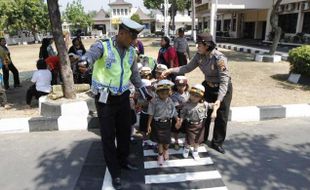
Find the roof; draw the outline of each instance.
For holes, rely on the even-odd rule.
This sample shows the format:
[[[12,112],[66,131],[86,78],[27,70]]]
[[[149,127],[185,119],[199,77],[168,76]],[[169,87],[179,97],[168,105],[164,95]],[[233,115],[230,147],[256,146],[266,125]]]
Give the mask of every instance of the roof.
[[[128,5],[132,6],[132,4],[127,2],[123,0],[116,0],[115,2],[109,3],[109,6],[113,5],[111,6],[116,5]]]
[[[141,8],[139,7],[135,13],[133,13],[139,15],[140,19],[143,20],[152,20],[152,18],[143,12]]]
[[[94,21],[98,21],[101,20],[99,21],[105,20],[109,20],[109,15],[102,9],[100,10],[99,10],[95,16],[93,18]]]

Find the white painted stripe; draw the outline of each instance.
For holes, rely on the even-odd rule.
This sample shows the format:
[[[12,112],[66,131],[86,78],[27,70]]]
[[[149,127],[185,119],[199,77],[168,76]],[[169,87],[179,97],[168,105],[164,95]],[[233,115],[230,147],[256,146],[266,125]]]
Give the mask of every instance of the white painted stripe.
[[[260,119],[260,111],[258,107],[254,106],[251,106],[247,107],[232,107],[231,110],[231,121],[236,121],[240,122],[249,121],[259,121]]]
[[[291,104],[289,105],[283,105],[286,109],[286,118],[299,117],[309,117],[310,115],[310,105],[306,104]]]
[[[88,126],[88,122],[87,117],[68,116],[60,116],[58,119],[58,127],[59,131],[74,130],[87,130]]]
[[[29,132],[29,123],[28,121],[32,118],[12,118],[8,119],[0,119],[0,133],[6,134],[7,133],[22,133]]]
[[[158,154],[159,153],[155,153],[152,149],[147,149],[149,150],[144,150],[144,156],[157,156]],[[169,149],[169,155],[183,154],[181,153],[183,153],[183,149],[181,149],[177,151],[173,149]],[[198,148],[198,152],[207,152],[207,148],[205,146],[201,146]]]
[[[89,110],[86,102],[84,101],[76,101],[78,102],[74,102],[63,104],[61,106],[61,115],[64,116],[78,116],[87,117],[89,114]]]
[[[209,188],[195,189],[189,189],[192,190],[227,190],[229,189],[225,186],[221,187],[215,187]]]
[[[104,190],[114,190],[114,188],[112,184],[112,179],[110,174],[108,168],[106,168],[105,176],[104,177],[103,184],[101,189]]]
[[[145,183],[148,184],[170,183],[179,182],[190,181],[201,180],[218,179],[222,177],[218,171],[205,171],[203,172],[194,172],[188,173],[190,172],[184,173],[167,174],[155,175],[146,175],[145,178]]]
[[[158,161],[148,161],[144,162],[144,167],[145,169],[160,168],[177,167],[195,166],[197,166],[210,165],[214,163],[210,157],[204,157],[206,158],[201,158],[198,160],[197,161],[192,158],[184,159],[172,160],[168,160],[164,162],[162,166],[159,166],[157,162]]]

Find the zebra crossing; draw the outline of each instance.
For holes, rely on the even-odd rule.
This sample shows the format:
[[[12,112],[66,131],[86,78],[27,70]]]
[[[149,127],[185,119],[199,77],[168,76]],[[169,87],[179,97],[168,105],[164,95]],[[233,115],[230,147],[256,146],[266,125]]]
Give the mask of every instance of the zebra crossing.
[[[182,154],[183,150],[182,148],[177,151],[170,148],[169,151],[170,158],[160,167],[157,163],[157,154],[151,149],[144,145],[143,151],[144,159],[144,176],[145,184],[149,186],[151,190],[162,189],[169,190],[176,189],[211,190],[228,190],[223,182],[220,173],[216,169],[212,160],[209,155],[206,146],[200,146],[198,150],[200,157],[200,159],[196,161],[192,157],[184,158]],[[183,145],[184,139],[180,139],[179,141]]]
[[[222,179],[221,175],[214,165],[213,161],[209,155],[207,148],[201,145],[198,149],[200,160],[195,160],[190,156],[187,158],[183,158],[183,147],[178,150],[170,148],[169,151],[169,160],[165,161],[163,165],[159,166],[157,162],[157,158],[158,154],[154,152],[153,148],[150,146],[142,146],[142,141],[134,150],[137,155],[139,170],[131,173],[129,172],[123,171],[122,177],[123,189],[130,190],[177,190],[175,189],[184,190],[228,190]],[[114,190],[110,174],[107,168],[106,168],[103,182],[101,188],[103,190]],[[181,147],[184,142],[184,137],[179,140]],[[151,144],[151,141],[145,141],[143,144]]]

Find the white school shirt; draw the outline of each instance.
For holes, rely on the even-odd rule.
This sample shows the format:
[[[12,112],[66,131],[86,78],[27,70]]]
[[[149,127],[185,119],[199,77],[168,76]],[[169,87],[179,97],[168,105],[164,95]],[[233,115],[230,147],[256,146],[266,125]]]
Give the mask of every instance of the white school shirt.
[[[38,70],[34,72],[32,77],[31,81],[36,84],[36,90],[39,91],[49,93],[51,92],[51,84],[52,76],[50,71],[46,69],[42,70]]]

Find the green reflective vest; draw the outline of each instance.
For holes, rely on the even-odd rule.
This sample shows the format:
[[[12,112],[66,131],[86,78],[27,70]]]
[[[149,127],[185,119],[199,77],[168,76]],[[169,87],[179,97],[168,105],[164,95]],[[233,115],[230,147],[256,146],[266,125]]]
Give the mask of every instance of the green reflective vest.
[[[100,91],[105,88],[108,88],[110,92],[114,95],[119,95],[129,89],[129,85],[130,79],[132,73],[131,71],[131,67],[134,62],[135,53],[134,48],[131,47],[127,49],[123,58],[121,58],[115,46],[114,48],[112,39],[108,39],[110,40],[102,41],[104,52],[101,58],[96,61],[94,65],[92,76],[92,89],[96,91]]]

